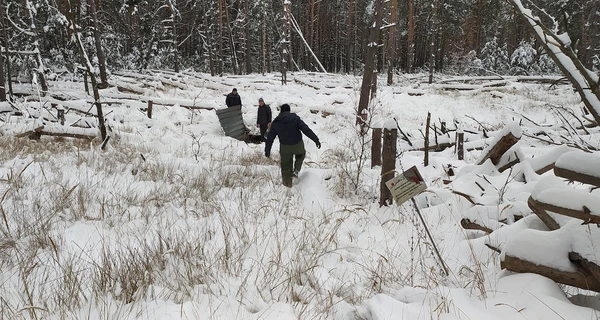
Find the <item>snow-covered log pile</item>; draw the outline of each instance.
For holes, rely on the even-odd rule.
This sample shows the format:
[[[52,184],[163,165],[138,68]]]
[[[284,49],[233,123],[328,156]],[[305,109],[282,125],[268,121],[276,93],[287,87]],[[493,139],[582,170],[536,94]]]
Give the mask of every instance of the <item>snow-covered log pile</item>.
[[[600,240],[600,229],[589,224],[600,224],[600,153],[587,153],[580,151],[572,151],[564,154],[558,158],[554,170],[555,176],[548,176],[538,182],[532,191],[528,202],[530,207],[550,231],[546,232],[531,230],[524,230],[511,239],[504,248],[502,266],[510,271],[538,273],[560,283],[600,292],[600,248],[596,246]],[[573,183],[569,186],[563,179]]]
[[[482,153],[477,165],[468,166],[459,172],[456,179],[452,182],[453,192],[467,199],[473,206],[465,210],[461,222],[463,228],[487,234],[486,245],[501,254],[501,268],[514,272],[537,273],[559,283],[600,292],[600,248],[596,244],[600,243],[600,229],[592,224],[600,224],[600,152],[587,152],[563,145],[554,147],[540,156],[526,159],[518,140],[521,135],[520,127],[512,123],[492,138],[492,142]]]

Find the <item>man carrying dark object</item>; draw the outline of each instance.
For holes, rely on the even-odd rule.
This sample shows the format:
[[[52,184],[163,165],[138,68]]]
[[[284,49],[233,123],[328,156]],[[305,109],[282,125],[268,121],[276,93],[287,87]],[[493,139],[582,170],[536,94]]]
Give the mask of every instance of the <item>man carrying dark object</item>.
[[[272,118],[272,114],[270,106],[265,104],[263,98],[259,98],[259,104],[257,118],[257,125],[260,129],[261,141],[266,141],[266,134],[271,125]]]
[[[226,103],[227,107],[232,107],[237,106],[242,104],[241,99],[242,98],[238,95],[237,90],[236,88],[233,88],[232,92],[227,95],[226,99]]]
[[[292,185],[292,176],[297,177],[302,165],[306,153],[302,136],[303,133],[316,143],[317,148],[321,147],[320,141],[314,132],[294,113],[290,113],[290,107],[287,103],[280,106],[281,112],[273,121],[267,137],[265,148],[265,156],[270,158],[270,153],[273,142],[276,136],[279,136],[281,163],[280,161],[283,185],[290,188]]]

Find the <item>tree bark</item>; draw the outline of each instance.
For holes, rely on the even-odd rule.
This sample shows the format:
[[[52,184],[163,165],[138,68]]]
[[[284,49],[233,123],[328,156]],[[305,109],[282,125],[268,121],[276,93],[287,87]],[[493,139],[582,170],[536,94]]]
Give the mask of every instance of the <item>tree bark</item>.
[[[436,39],[438,32],[437,12],[438,10],[438,0],[434,0],[433,4],[432,23],[431,21],[432,26],[432,30],[430,40],[430,44],[429,75],[429,84],[432,84],[435,67],[435,61],[436,43]]]

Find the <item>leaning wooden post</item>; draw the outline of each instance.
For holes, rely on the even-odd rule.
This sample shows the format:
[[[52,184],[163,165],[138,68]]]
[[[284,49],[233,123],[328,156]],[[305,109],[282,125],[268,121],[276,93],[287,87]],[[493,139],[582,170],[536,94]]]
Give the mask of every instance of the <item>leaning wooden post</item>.
[[[382,141],[381,142],[382,136],[382,128],[373,128],[372,137],[371,163],[371,168],[375,167],[376,166],[381,165]]]
[[[428,113],[426,122],[425,135],[424,147],[425,149],[424,162],[424,166],[428,166],[429,162],[429,131],[430,121],[431,115],[429,111]]]
[[[153,102],[154,101],[150,100],[148,102],[147,114],[148,118],[152,119],[152,114]]]
[[[440,129],[442,134],[446,134],[448,131],[446,126],[446,122],[445,121],[441,121],[441,124]]]
[[[383,140],[382,163],[380,189],[380,206],[386,206],[393,203],[393,198],[391,193],[384,182],[386,182],[395,176],[396,148],[397,140],[397,130],[394,122],[387,122],[383,131]]]
[[[464,158],[464,132],[461,130],[460,129],[457,133],[457,150],[458,160],[463,160]]]

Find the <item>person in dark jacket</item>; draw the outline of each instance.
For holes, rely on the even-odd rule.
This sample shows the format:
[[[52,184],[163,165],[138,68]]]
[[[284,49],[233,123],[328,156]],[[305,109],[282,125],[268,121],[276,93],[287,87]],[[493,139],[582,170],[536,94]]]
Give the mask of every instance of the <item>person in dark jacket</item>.
[[[267,139],[265,149],[265,156],[269,158],[273,142],[276,136],[279,136],[281,162],[280,162],[283,184],[287,187],[292,187],[292,177],[297,177],[302,166],[306,151],[302,137],[302,133],[315,142],[317,149],[321,147],[319,139],[313,131],[301,120],[299,116],[294,113],[290,113],[290,107],[287,103],[280,106],[281,113],[273,120]]]
[[[233,88],[232,92],[227,95],[226,99],[226,103],[227,107],[232,107],[237,106],[242,104],[241,99],[242,98],[238,95],[237,90],[236,88]]]
[[[260,129],[261,141],[266,141],[266,134],[271,125],[272,118],[272,114],[270,106],[265,104],[263,98],[259,98],[259,104],[257,118],[257,125]]]

